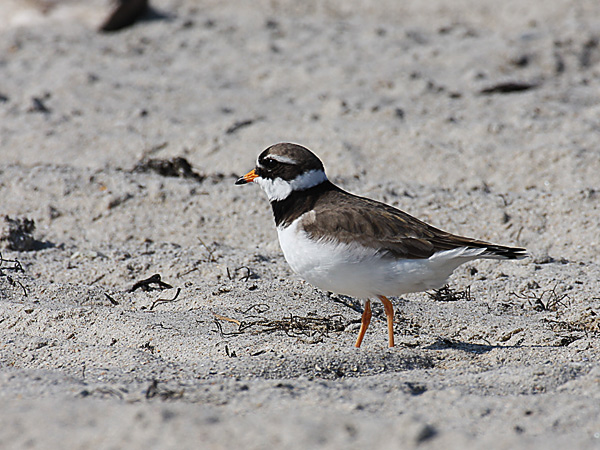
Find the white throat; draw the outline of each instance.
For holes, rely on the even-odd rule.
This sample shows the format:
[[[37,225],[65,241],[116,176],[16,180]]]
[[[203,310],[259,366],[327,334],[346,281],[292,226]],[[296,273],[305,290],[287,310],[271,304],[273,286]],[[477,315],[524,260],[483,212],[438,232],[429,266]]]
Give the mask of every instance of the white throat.
[[[293,191],[300,191],[308,189],[321,183],[328,180],[324,171],[315,169],[300,175],[294,179],[289,181],[286,181],[280,178],[272,179],[267,179],[260,177],[255,178],[254,182],[256,182],[264,191],[267,194],[269,201],[278,201],[286,199]]]

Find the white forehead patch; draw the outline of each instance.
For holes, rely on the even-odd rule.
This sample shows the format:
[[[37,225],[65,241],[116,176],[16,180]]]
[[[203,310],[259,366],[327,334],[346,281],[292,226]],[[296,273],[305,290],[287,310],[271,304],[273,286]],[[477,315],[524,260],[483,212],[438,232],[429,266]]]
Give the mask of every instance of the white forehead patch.
[[[289,157],[281,155],[272,154],[268,156],[270,157],[270,158],[281,163],[293,165],[296,165],[297,163],[295,160]]]
[[[295,165],[297,164],[297,162],[291,158],[281,155],[271,154],[266,157],[266,159],[271,159],[273,160],[284,164]],[[262,165],[260,163],[257,157],[257,165],[260,166]]]
[[[321,183],[327,180],[326,173],[322,170],[315,169],[302,174],[290,181],[286,181],[280,178],[270,179],[266,179],[258,176],[254,181],[265,191],[270,201],[277,201],[286,199],[293,191],[300,191],[308,189]]]

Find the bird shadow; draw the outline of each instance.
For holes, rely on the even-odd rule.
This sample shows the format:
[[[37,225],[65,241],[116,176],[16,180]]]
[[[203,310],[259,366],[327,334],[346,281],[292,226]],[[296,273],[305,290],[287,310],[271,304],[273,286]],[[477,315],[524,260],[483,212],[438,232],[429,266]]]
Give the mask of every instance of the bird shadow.
[[[457,349],[468,353],[479,354],[484,354],[496,348],[514,347],[516,346],[504,346],[488,344],[480,344],[458,341],[441,337],[437,337],[435,342],[423,348],[433,350]]]
[[[509,349],[532,348],[537,348],[560,347],[556,345],[542,345],[536,344],[530,345],[514,344],[510,345],[488,344],[483,344],[464,342],[442,337],[436,337],[436,341],[433,343],[423,348],[430,350],[435,350],[456,349],[467,353],[476,354],[483,354],[495,349]]]

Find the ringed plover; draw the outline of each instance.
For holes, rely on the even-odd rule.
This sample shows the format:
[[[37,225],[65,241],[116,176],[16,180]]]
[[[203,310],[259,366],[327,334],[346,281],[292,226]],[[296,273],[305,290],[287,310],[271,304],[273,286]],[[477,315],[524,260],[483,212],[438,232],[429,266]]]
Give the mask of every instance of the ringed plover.
[[[257,183],[265,192],[271,204],[281,248],[288,263],[294,272],[311,284],[323,290],[366,300],[360,329],[355,346],[360,346],[371,319],[370,298],[377,298],[383,303],[387,318],[389,348],[394,346],[393,318],[394,312],[392,304],[387,297],[439,288],[446,284],[448,278],[459,265],[478,258],[497,259],[521,259],[527,256],[525,249],[492,244],[484,241],[455,235],[433,227],[392,206],[346,192],[329,181],[319,158],[307,148],[291,143],[278,143],[264,150],[258,157],[255,168],[237,180],[235,184]]]

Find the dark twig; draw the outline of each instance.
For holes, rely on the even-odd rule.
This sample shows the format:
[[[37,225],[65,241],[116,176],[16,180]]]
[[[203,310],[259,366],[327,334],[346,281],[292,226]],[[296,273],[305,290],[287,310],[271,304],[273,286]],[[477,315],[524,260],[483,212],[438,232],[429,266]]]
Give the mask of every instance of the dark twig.
[[[480,94],[486,95],[495,94],[504,94],[524,91],[537,88],[540,83],[533,82],[507,81],[509,82],[502,82],[480,90]]]
[[[227,276],[229,280],[233,280],[239,271],[244,270],[246,271],[246,274],[241,276],[239,279],[241,281],[247,281],[251,278],[255,278],[256,277],[249,267],[247,266],[241,266],[233,270],[233,272],[230,271],[229,267],[226,268],[227,274]]]
[[[237,121],[232,125],[224,132],[227,134],[233,134],[235,133],[242,128],[252,125],[256,120],[257,119],[249,119],[247,120]]]
[[[284,331],[288,336],[295,337],[303,336],[313,338],[321,338],[331,332],[337,332],[344,331],[348,325],[342,315],[334,315],[326,317],[302,316],[291,315],[278,320],[254,315],[250,316],[246,315],[246,319],[251,318],[258,318],[255,320],[239,320],[230,318],[215,314],[215,323],[217,327],[217,331],[222,337],[238,335],[248,331],[252,331],[256,333],[272,333],[278,331]],[[237,325],[237,330],[232,332],[224,332],[220,321],[226,321]],[[257,304],[248,309],[246,312],[256,309],[263,311],[265,305]]]
[[[3,270],[11,270],[20,272],[24,272],[24,270],[20,262],[16,259],[12,260],[10,259],[6,259],[3,257],[1,251],[0,253],[0,272]],[[1,266],[5,263],[10,263],[14,265],[11,267],[3,267]]]
[[[427,295],[432,299],[438,301],[455,301],[464,300],[471,301],[472,299],[469,285],[465,290],[459,291],[453,289],[447,285],[446,285],[441,288],[433,291],[432,293],[426,292]]]
[[[238,335],[244,333],[240,331],[226,332],[224,331],[222,326],[217,317],[215,317],[214,322],[217,328],[217,331],[221,337],[232,336]]]
[[[103,274],[102,274],[93,280],[90,284],[91,285],[92,285],[103,279],[106,275],[106,273],[105,273]]]
[[[200,237],[197,237],[197,238],[201,245],[205,248],[208,253],[208,262],[216,262],[216,260],[214,256],[213,257],[214,249],[212,249],[207,245],[204,242]]]
[[[24,291],[24,296],[28,296],[27,290],[23,284],[18,280],[16,280],[4,271],[25,272],[19,260],[4,259],[0,252],[0,277],[5,277],[9,284],[14,287],[19,286]],[[9,263],[13,266],[3,266],[4,263]]]
[[[167,283],[163,282],[160,274],[155,274],[148,278],[135,283],[129,291],[129,292],[133,292],[139,288],[140,288],[144,291],[149,291],[155,289],[170,289],[174,287]],[[150,286],[155,284],[159,287]]]
[[[104,293],[105,297],[109,300],[112,305],[119,305],[119,302],[114,299],[113,297],[106,293]]]
[[[253,311],[257,314],[261,314],[269,310],[270,309],[269,305],[262,303],[257,303],[259,304],[254,304],[245,310],[239,312],[244,315],[248,316],[251,310],[252,311]]]
[[[567,305],[569,298],[568,294],[558,294],[556,291],[558,283],[550,290],[544,290],[539,294],[532,292],[524,292],[522,291],[518,293],[512,291],[510,294],[520,299],[527,300],[530,306],[536,311],[555,311],[560,307],[564,307]],[[566,298],[567,303],[564,302]]]
[[[159,381],[154,378],[146,390],[145,395],[146,399],[150,399],[158,396],[162,400],[179,399],[183,398],[184,390],[177,391],[164,387],[159,387]]]
[[[149,310],[153,310],[155,306],[165,303],[175,302],[179,295],[181,291],[181,288],[177,288],[177,290],[175,296],[171,299],[158,299],[152,303],[152,304],[149,309]]]

